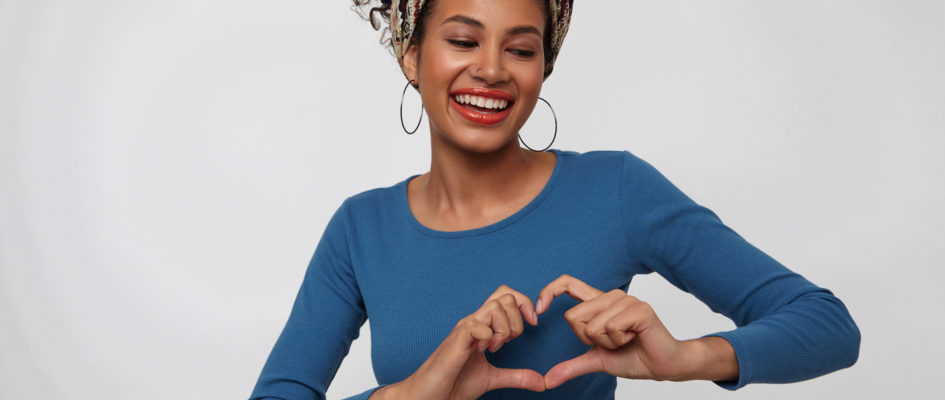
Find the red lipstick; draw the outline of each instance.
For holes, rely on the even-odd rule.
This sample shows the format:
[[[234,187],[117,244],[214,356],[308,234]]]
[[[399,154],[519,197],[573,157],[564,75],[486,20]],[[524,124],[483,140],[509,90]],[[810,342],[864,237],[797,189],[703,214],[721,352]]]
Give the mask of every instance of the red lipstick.
[[[514,96],[505,92],[498,90],[482,88],[466,88],[456,90],[450,94],[450,104],[457,113],[469,120],[475,123],[487,125],[495,124],[504,120],[510,113],[512,104],[514,101]],[[509,102],[506,108],[497,112],[481,112],[476,109],[468,108],[456,102],[455,97],[459,95],[468,95],[481,97],[489,99],[502,100]]]

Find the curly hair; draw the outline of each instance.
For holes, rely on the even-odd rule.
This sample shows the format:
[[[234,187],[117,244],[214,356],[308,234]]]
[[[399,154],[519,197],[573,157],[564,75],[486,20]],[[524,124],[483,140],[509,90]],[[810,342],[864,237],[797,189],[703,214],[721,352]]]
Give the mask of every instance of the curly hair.
[[[382,22],[389,25],[390,17],[391,0],[382,0],[379,6],[370,7],[366,12],[365,10],[372,2],[372,0],[353,0],[353,5],[352,9],[356,11],[361,17],[369,21],[375,30],[379,30],[382,26]],[[378,18],[379,15],[380,21]]]
[[[393,56],[394,52],[390,28],[390,9],[392,0],[380,0],[378,5],[378,0],[352,0],[354,5],[352,7],[362,18],[368,21],[375,30],[381,31],[380,43],[386,46]],[[552,53],[551,49],[552,40],[551,30],[553,21],[547,10],[547,4],[543,1],[538,2],[543,5],[546,16],[543,39],[543,47],[546,64],[551,61]],[[435,6],[436,0],[426,0],[424,8],[427,12],[422,13],[413,34],[412,42],[416,44],[422,43],[424,37],[426,23],[431,10]],[[550,69],[545,75],[550,75]]]
[[[388,48],[389,52],[394,55],[394,47],[391,35],[390,22],[391,14],[390,10],[391,8],[392,0],[380,0],[379,5],[376,0],[352,0],[353,4],[352,8],[360,16],[371,23],[372,28],[381,32],[380,44]],[[418,25],[416,33],[422,34],[423,29],[422,26],[425,25],[425,17]],[[431,6],[433,1],[427,1],[428,7]],[[421,42],[418,39],[417,43]],[[425,15],[430,13],[424,13]]]

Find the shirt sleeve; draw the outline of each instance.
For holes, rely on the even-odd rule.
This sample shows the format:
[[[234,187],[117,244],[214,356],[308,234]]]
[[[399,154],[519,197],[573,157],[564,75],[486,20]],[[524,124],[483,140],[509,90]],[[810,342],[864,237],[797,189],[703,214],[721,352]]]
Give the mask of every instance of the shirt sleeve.
[[[360,328],[367,319],[365,308],[349,254],[348,246],[349,224],[349,202],[345,201],[331,218],[317,246],[309,264],[289,317],[262,370],[250,399],[273,399],[294,400],[325,399],[325,393],[343,359],[347,355],[351,342],[358,337]],[[367,399],[379,386],[349,399]]]
[[[625,152],[621,189],[621,211],[630,242],[645,270],[657,272],[675,286],[694,295],[715,312],[723,314],[736,324],[737,329],[706,335],[722,337],[734,347],[740,373],[737,381],[715,382],[722,387],[733,391],[750,383],[789,383],[808,379],[854,365],[858,357],[861,333],[843,303],[828,290],[813,284],[752,245],[723,223],[714,212],[694,202],[651,165],[629,152]]]

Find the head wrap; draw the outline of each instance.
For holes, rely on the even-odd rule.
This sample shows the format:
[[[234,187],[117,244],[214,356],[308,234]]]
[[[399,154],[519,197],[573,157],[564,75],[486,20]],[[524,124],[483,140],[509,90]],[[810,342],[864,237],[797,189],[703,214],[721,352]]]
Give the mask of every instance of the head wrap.
[[[394,50],[399,62],[405,54],[420,17],[425,0],[382,0],[383,4],[390,4],[390,14],[391,18],[390,25]],[[545,64],[544,75],[548,76],[551,72],[569,26],[573,0],[548,0],[548,13],[551,20],[551,32],[545,32],[551,35],[551,53]]]

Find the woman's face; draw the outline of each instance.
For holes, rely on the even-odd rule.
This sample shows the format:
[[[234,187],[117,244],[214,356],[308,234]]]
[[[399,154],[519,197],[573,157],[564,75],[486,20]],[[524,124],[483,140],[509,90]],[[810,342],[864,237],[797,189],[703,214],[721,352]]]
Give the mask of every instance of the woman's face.
[[[544,65],[543,42],[545,15],[540,0],[438,0],[427,19],[424,38],[419,49],[415,46],[410,47],[404,59],[404,73],[418,84],[423,103],[430,120],[431,134],[467,151],[482,152],[494,151],[516,140],[517,134],[534,108],[542,86]]]

